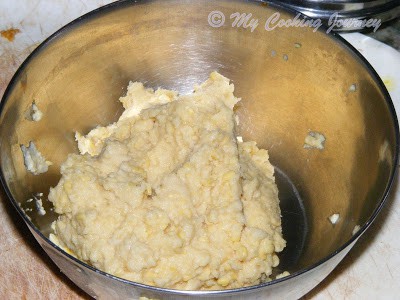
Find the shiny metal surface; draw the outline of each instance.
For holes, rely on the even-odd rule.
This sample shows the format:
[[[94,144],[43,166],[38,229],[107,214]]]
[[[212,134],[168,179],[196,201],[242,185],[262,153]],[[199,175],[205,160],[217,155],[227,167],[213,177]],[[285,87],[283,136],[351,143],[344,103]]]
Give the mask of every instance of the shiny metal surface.
[[[312,18],[319,18],[326,24],[330,26],[339,20],[349,19],[370,20],[380,20],[381,23],[400,17],[400,2],[397,0],[283,0],[279,2]],[[367,29],[371,29],[364,26],[359,26],[355,23],[350,26],[335,26],[334,31],[353,31]]]
[[[107,298],[135,298],[142,296],[164,299],[190,296],[237,298],[299,298],[320,282],[339,262],[373,220],[383,204],[395,174],[399,143],[397,119],[389,96],[382,83],[369,65],[338,37],[327,35],[324,29],[315,32],[310,28],[277,28],[269,32],[260,27],[253,31],[226,24],[220,28],[211,27],[207,20],[211,11],[221,11],[227,16],[236,12],[246,12],[258,17],[269,16],[278,11],[283,19],[294,16],[271,4],[239,1],[162,1],[116,2],[75,22],[56,34],[30,56],[12,80],[1,103],[0,128],[0,149],[1,179],[10,198],[38,241],[53,260],[75,283],[92,296]],[[98,124],[105,125],[117,119],[123,109],[116,99],[123,94],[129,80],[145,82],[147,86],[175,89],[183,93],[190,92],[194,84],[202,82],[215,69],[232,80],[236,88],[235,94],[243,99],[237,111],[241,119],[239,133],[246,140],[256,140],[260,146],[269,150],[272,163],[279,168],[285,235],[288,240],[288,250],[282,254],[282,267],[293,274],[288,277],[255,287],[219,292],[180,292],[146,286],[119,279],[92,268],[59,249],[47,240],[51,222],[56,218],[48,201],[43,202],[48,214],[41,216],[34,211],[23,212],[33,204],[26,200],[41,191],[46,199],[49,188],[59,182],[59,166],[70,152],[77,152],[73,135],[74,131],[87,132]],[[37,176],[29,175],[24,166],[20,146],[32,140],[52,165],[47,173]],[[327,139],[324,150],[304,149],[304,139],[310,131],[322,132]],[[34,100],[45,115],[39,123],[25,120],[25,112]],[[334,226],[328,221],[328,216],[340,212],[340,222]],[[353,237],[352,232],[357,224],[362,229]]]

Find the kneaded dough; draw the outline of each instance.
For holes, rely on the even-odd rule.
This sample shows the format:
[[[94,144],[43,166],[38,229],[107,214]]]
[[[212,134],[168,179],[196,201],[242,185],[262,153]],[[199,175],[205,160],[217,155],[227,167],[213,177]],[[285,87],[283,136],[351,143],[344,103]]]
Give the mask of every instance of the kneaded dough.
[[[267,278],[279,261],[276,252],[281,252],[286,245],[281,232],[281,220],[277,188],[274,178],[274,170],[268,159],[268,151],[257,148],[255,142],[238,142],[235,132],[235,118],[233,107],[240,100],[233,95],[234,87],[227,79],[214,71],[206,82],[195,88],[194,94],[179,96],[173,91],[145,89],[141,83],[130,83],[126,96],[120,99],[126,110],[117,122],[106,127],[98,127],[85,136],[76,134],[81,155],[71,154],[61,168],[62,177],[58,185],[50,190],[49,198],[59,216],[53,224],[54,233],[50,239],[80,259],[104,271],[129,280],[160,287],[189,290],[210,290],[243,287],[260,283],[261,278]]]

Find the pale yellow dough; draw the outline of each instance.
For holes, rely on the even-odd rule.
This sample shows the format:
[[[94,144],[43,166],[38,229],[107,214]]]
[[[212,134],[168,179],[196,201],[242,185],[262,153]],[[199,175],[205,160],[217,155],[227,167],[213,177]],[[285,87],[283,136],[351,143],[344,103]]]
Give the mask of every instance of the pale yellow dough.
[[[233,107],[240,100],[233,95],[234,87],[228,79],[214,71],[206,82],[196,88],[193,94],[181,96],[171,91],[145,89],[141,83],[130,83],[127,96],[120,99],[126,109],[119,121],[107,127],[96,128],[86,136],[76,135],[81,155],[71,154],[61,168],[62,178],[56,187],[50,190],[49,198],[59,216],[53,226],[54,230],[51,239],[80,259],[102,270],[120,277],[154,286],[186,290],[235,288],[257,284],[270,275],[272,270],[279,262],[276,252],[281,252],[286,245],[281,232],[281,221],[277,187],[274,180],[274,170],[268,159],[268,151],[258,149],[254,142],[238,142],[235,133],[235,118]]]

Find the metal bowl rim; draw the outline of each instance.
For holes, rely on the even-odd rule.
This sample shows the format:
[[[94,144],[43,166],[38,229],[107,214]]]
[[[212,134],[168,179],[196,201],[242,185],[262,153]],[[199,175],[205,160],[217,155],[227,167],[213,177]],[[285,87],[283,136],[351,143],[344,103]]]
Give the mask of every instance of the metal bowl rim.
[[[370,74],[382,92],[391,114],[395,134],[396,146],[396,150],[393,156],[393,165],[389,179],[383,197],[369,219],[361,226],[359,231],[355,234],[345,243],[341,245],[338,249],[319,261],[309,266],[282,278],[258,285],[232,289],[209,291],[191,291],[162,288],[131,281],[124,279],[100,270],[84,262],[69,254],[48,239],[31,221],[22,210],[8,188],[2,166],[0,163],[0,181],[5,191],[7,196],[26,224],[50,246],[55,249],[61,254],[81,266],[89,269],[110,279],[135,287],[146,289],[155,292],[161,292],[173,295],[201,296],[222,295],[235,294],[265,288],[286,281],[304,274],[322,265],[351,245],[365,232],[375,219],[386,203],[397,173],[399,156],[400,145],[399,126],[395,109],[389,93],[386,88],[382,80],[371,65],[358,50],[338,34],[332,31],[327,33],[328,26],[322,24],[317,31],[322,31],[333,40],[337,42],[351,54],[354,55]],[[153,2],[152,0],[136,0],[133,2],[129,0],[119,0],[100,7],[81,16],[68,23],[52,34],[37,46],[22,63],[17,70],[10,81],[3,95],[0,105],[0,117],[2,116],[4,107],[8,97],[22,72],[34,57],[40,54],[41,50],[45,48],[55,39],[70,31],[75,27],[96,17],[98,14],[105,13],[112,9],[119,9],[124,6],[138,5],[142,3]],[[256,4],[267,5],[276,9],[288,13],[293,16],[298,14],[305,19],[313,19],[295,10],[280,3],[275,3],[274,0],[245,0],[242,2],[247,2]]]

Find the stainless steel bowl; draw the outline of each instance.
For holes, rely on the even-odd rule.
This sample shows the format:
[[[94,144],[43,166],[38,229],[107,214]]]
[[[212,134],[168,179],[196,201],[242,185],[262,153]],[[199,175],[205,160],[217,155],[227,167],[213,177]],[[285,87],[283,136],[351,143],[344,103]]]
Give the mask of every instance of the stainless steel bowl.
[[[293,18],[296,13],[288,11],[275,4],[255,1],[193,1],[120,1],[95,11],[73,22],[53,35],[34,51],[14,76],[1,102],[0,139],[1,180],[10,199],[41,246],[68,277],[90,295],[105,299],[149,297],[159,299],[197,297],[204,299],[213,297],[262,299],[266,297],[293,299],[304,295],[329,274],[373,221],[383,205],[394,178],[398,158],[399,132],[394,108],[385,87],[369,64],[348,44],[336,35],[326,35],[324,27],[314,33],[314,28],[279,27],[267,32],[263,23],[276,12],[283,19]],[[48,201],[43,201],[47,214],[41,217],[27,200],[35,193],[42,192],[45,200],[50,186],[54,186],[60,178],[59,168],[69,152],[78,152],[73,137],[73,131],[86,132],[98,124],[104,125],[116,120],[122,109],[117,100],[124,92],[129,80],[145,82],[147,86],[175,89],[183,93],[190,92],[194,84],[201,82],[215,69],[232,79],[236,87],[236,95],[243,98],[239,113],[241,118],[240,133],[246,140],[256,140],[260,146],[269,149],[272,162],[276,167],[282,207],[284,234],[289,244],[281,256],[280,270],[290,270],[291,276],[256,286],[224,291],[174,291],[127,281],[99,271],[67,254],[48,240],[51,222],[56,218]],[[33,140],[45,157],[54,163],[47,173],[37,176],[27,173],[19,146]],[[310,130],[323,133],[327,139],[324,150],[304,149],[304,140]],[[40,122],[27,121],[24,114],[34,99],[45,115]],[[249,23],[235,24],[231,16],[237,12],[251,14]],[[340,220],[334,227],[327,219],[334,213],[340,213]],[[251,18],[258,18],[260,26],[250,27]],[[353,236],[353,228],[358,224],[362,228]]]

